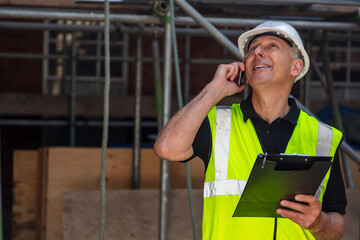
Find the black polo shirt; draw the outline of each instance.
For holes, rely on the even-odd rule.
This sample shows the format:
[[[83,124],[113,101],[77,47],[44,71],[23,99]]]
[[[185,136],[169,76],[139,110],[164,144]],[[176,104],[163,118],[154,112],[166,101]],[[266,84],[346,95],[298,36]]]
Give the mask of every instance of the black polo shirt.
[[[282,118],[278,118],[270,124],[257,115],[253,107],[250,96],[240,104],[244,119],[245,122],[251,119],[262,147],[263,151],[272,154],[284,153],[297,122],[300,112],[294,99],[289,98],[288,103],[291,108],[287,115]],[[344,214],[347,203],[344,186],[339,163],[338,150],[336,152],[330,175],[330,177],[323,200],[322,209],[325,212],[336,212]],[[211,130],[208,118],[206,116],[197,134],[193,143],[194,154],[190,159],[198,155],[203,161],[206,169],[210,159],[212,144],[212,137]]]

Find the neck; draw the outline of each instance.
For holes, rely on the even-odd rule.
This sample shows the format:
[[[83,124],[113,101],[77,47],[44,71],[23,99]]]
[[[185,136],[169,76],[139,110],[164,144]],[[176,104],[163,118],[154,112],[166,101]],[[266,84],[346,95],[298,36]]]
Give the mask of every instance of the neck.
[[[269,92],[271,91],[259,93],[255,91],[253,91],[252,99],[252,103],[255,111],[259,116],[270,124],[271,123],[278,118],[284,117],[290,110],[290,106],[288,105],[288,101],[289,93],[285,91],[285,93],[280,91],[276,92]]]

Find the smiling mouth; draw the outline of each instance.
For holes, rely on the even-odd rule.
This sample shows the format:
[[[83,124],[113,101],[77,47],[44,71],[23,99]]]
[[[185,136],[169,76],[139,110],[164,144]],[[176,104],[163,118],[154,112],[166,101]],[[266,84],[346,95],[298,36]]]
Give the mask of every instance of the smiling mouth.
[[[262,69],[269,68],[269,66],[263,65],[258,65],[254,67],[253,70]]]

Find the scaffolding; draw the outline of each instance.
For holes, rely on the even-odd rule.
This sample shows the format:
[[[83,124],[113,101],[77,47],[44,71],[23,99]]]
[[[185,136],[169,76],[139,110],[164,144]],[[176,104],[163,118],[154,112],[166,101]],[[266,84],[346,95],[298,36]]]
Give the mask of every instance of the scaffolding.
[[[123,56],[112,57],[111,61],[136,62],[135,118],[134,122],[124,121],[110,122],[110,126],[134,126],[134,177],[133,182],[134,188],[139,188],[140,168],[140,143],[141,127],[159,127],[169,122],[171,111],[171,86],[172,60],[170,34],[170,22],[162,22],[163,15],[170,17],[167,2],[154,1],[158,4],[157,9],[158,15],[120,14],[114,13],[110,14],[111,31],[118,31],[128,36],[133,33],[137,35],[136,50],[136,57]],[[49,54],[46,50],[43,54],[28,54],[0,53],[0,58],[18,58],[39,59],[43,60],[43,76],[48,74],[48,61],[52,59],[66,59],[71,61],[72,74],[70,79],[71,83],[70,121],[64,121],[4,120],[0,120],[1,125],[8,125],[71,126],[71,136],[70,141],[71,145],[75,146],[75,126],[98,126],[102,123],[98,121],[86,122],[77,120],[75,116],[76,109],[76,82],[81,80],[76,73],[76,59],[90,59],[102,61],[103,57],[76,56],[76,31],[99,33],[103,31],[103,25],[82,25],[58,23],[57,20],[88,21],[102,22],[105,14],[97,12],[39,9],[0,8],[0,17],[8,20],[0,22],[0,29],[30,29],[44,31],[46,40],[50,30],[72,32],[72,55]],[[233,58],[228,58],[227,61],[243,59],[236,46],[226,37],[237,36],[247,29],[257,25],[265,20],[246,18],[224,18],[204,17],[184,0],[174,0],[178,7],[191,17],[181,16],[175,17],[176,30],[177,34],[186,36],[185,48],[186,52],[185,59],[182,59],[185,64],[185,101],[189,100],[189,71],[190,64],[218,64],[224,62],[224,59],[190,59],[190,36],[211,36],[228,52],[232,54]],[[160,79],[159,66],[163,61],[163,89],[161,93],[163,101],[161,118],[157,122],[141,122],[141,98],[142,66],[143,62],[153,62],[155,79]],[[345,39],[349,41],[360,41],[360,25],[352,22],[338,22],[295,20],[286,20],[298,30],[317,30],[319,34],[305,35],[310,51],[311,47],[309,41],[323,38],[323,31],[335,31],[340,29],[345,32],[354,33],[345,35],[329,33],[327,39]],[[163,159],[161,165],[160,210],[159,239],[166,239],[167,207],[169,185],[168,162]],[[336,109],[337,105],[331,73],[330,65],[324,54],[322,64],[326,69],[327,74],[322,74],[316,61],[312,61],[312,68],[328,89],[332,100],[332,106]],[[153,58],[144,58],[142,55],[142,34],[153,36]],[[344,141],[340,149],[360,166],[360,156]],[[359,7],[360,5],[357,1],[311,1],[320,4],[328,4]],[[348,185],[351,189],[354,185],[352,178],[350,166],[347,158],[343,158],[346,180]],[[164,38],[164,54],[163,59],[159,58],[157,37],[162,34]],[[306,85],[308,91],[305,95],[305,104],[308,108],[310,80],[308,78]],[[43,86],[43,94],[47,94],[47,82],[44,77]],[[309,110],[297,101],[300,108],[311,114]],[[310,1],[297,1],[297,4],[308,4]],[[21,19],[23,22],[13,22],[8,19]],[[251,1],[259,5],[264,4],[264,1]],[[234,1],[225,1],[224,5],[231,5]],[[208,4],[215,4],[217,1],[203,1]],[[42,23],[34,22],[26,22],[30,20],[44,21]],[[87,3],[97,1],[77,1]],[[293,5],[294,1],[285,1]],[[269,1],[274,4],[280,1]],[[143,1],[137,1],[138,5]],[[139,23],[141,30],[139,34]],[[137,26],[128,26],[132,24]]]

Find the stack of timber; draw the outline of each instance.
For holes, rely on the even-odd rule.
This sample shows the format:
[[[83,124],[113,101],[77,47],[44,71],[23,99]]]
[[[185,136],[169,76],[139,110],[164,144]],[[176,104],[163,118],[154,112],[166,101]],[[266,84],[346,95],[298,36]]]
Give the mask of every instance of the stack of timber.
[[[18,150],[14,152],[13,213],[13,240],[42,240],[97,239],[99,224],[99,197],[101,154],[101,149],[97,148],[44,148],[37,151],[26,151]],[[123,149],[108,149],[107,154],[106,177],[106,186],[108,191],[106,224],[105,235],[106,239],[158,239],[159,201],[160,161],[154,154],[152,149],[141,149],[140,184],[142,190],[132,190],[133,154],[132,149]],[[192,239],[192,230],[186,188],[185,168],[183,163],[170,163],[170,179],[172,191],[170,192],[169,211],[168,240]],[[352,162],[352,170],[356,189],[347,189],[348,202],[346,231],[343,240],[359,239],[360,195],[360,180],[359,167]],[[200,159],[195,159],[190,162],[193,188],[198,189],[194,191],[194,198],[198,232],[199,237],[201,233],[202,189],[204,178],[204,165]]]
[[[84,192],[83,196],[87,196],[84,191],[95,191],[100,189],[101,148],[67,148],[55,147],[53,148],[44,148],[37,151],[15,151],[14,156],[13,222],[13,240],[20,240],[39,240],[63,240],[64,236],[63,212],[64,208],[62,201],[63,195],[67,192]],[[132,189],[133,157],[133,150],[127,148],[107,149],[106,182],[106,190],[128,190]],[[160,180],[160,161],[154,154],[152,149],[141,149],[140,182],[141,189],[152,189],[158,192]],[[169,165],[171,189],[186,189],[185,168],[184,164],[174,162]],[[195,159],[190,163],[193,188],[202,189],[204,177],[204,165],[200,159]],[[99,206],[94,206],[94,211],[98,211]],[[158,204],[154,206],[148,206],[158,208]],[[97,229],[97,226],[90,226]],[[154,195],[153,191],[150,195]]]

